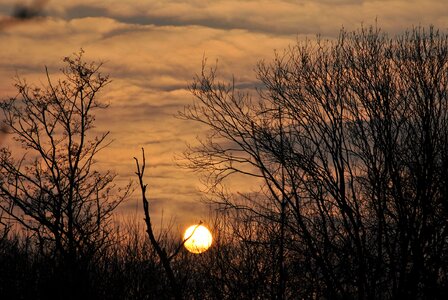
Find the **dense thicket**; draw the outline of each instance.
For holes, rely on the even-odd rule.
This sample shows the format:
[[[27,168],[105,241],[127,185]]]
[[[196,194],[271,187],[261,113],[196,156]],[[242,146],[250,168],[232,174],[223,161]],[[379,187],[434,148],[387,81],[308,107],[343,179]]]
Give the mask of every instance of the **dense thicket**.
[[[90,264],[88,269],[83,271],[82,278],[78,278],[76,293],[69,289],[68,279],[65,275],[66,269],[55,259],[31,248],[36,242],[31,238],[19,237],[10,233],[10,238],[0,241],[0,294],[3,299],[66,299],[82,297],[82,299],[173,299],[174,295],[169,280],[158,256],[149,241],[141,222],[123,224],[114,236],[114,241],[111,245],[94,264]],[[275,247],[264,228],[251,229],[235,221],[234,217],[224,213],[218,218],[214,218],[207,223],[215,234],[212,248],[201,255],[191,254],[184,249],[170,262],[184,299],[270,299],[276,294],[272,282],[275,272],[271,264],[271,252],[264,246],[268,243]],[[158,236],[162,247],[167,251],[173,251],[181,241],[166,232]],[[258,240],[257,244],[245,243],[240,240]]]
[[[276,243],[278,298],[313,297],[333,299],[441,298],[447,289],[448,261],[447,250],[448,200],[447,196],[448,156],[448,36],[432,28],[417,28],[393,39],[375,27],[350,33],[342,31],[336,41],[321,40],[301,42],[275,57],[272,62],[259,64],[257,74],[263,85],[256,96],[238,91],[233,83],[221,83],[216,78],[216,69],[204,69],[190,88],[198,100],[183,113],[184,118],[204,123],[211,131],[200,145],[187,153],[192,167],[205,172],[207,180],[217,193],[215,200],[232,209],[246,210],[249,216],[258,217],[258,226],[270,227],[277,223]],[[259,179],[262,188],[242,197],[221,193],[220,183],[235,174]]]

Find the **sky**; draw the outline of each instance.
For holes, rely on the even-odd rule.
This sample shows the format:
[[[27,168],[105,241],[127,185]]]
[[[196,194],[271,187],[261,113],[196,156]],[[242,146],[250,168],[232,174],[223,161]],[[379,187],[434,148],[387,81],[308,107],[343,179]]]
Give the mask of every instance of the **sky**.
[[[217,61],[221,76],[228,79],[234,78],[239,86],[250,87],[258,84],[254,70],[258,61],[272,59],[275,51],[281,51],[298,40],[313,38],[318,34],[325,38],[335,38],[342,27],[348,30],[356,30],[363,24],[368,26],[377,23],[382,30],[392,35],[399,34],[413,26],[434,26],[446,32],[448,24],[448,6],[445,0],[319,0],[311,1],[289,0],[158,0],[83,0],[79,1],[53,0],[22,1],[2,0],[0,6],[0,98],[16,95],[13,85],[15,76],[26,78],[29,83],[41,84],[45,82],[44,72],[46,65],[54,79],[58,78],[63,58],[84,48],[86,60],[104,61],[102,72],[110,75],[112,82],[99,96],[110,105],[109,109],[97,113],[97,132],[110,131],[113,143],[98,156],[97,168],[114,170],[118,175],[117,182],[123,185],[131,179],[136,180],[134,156],[140,157],[143,146],[147,157],[147,175],[145,179],[149,186],[148,196],[155,223],[173,223],[175,227],[183,228],[208,217],[208,206],[200,201],[203,197],[199,175],[180,167],[182,154],[188,143],[192,144],[206,132],[195,123],[178,119],[175,115],[194,100],[187,88],[201,68],[204,57],[213,64]],[[140,201],[140,192],[137,188],[131,198],[118,209],[121,216],[143,217]],[[24,11],[38,17],[21,21],[12,19],[11,15],[23,15]]]

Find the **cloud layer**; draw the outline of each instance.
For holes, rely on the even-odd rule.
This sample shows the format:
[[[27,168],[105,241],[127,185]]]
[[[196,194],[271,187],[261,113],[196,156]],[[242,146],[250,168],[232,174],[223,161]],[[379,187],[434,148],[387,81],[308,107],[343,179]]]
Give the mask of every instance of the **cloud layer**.
[[[140,156],[140,147],[145,147],[150,167],[148,171],[149,196],[154,202],[153,209],[159,212],[163,209],[166,220],[175,217],[180,227],[205,217],[207,207],[198,201],[202,197],[198,190],[199,182],[194,174],[177,167],[174,156],[182,153],[187,142],[194,143],[195,137],[204,131],[196,125],[173,117],[176,113],[193,100],[186,87],[196,72],[200,71],[203,58],[207,57],[212,62],[218,60],[222,76],[230,79],[233,73],[237,81],[246,87],[257,84],[253,70],[258,60],[272,58],[274,49],[282,50],[297,39],[318,34],[331,38],[336,37],[342,25],[349,30],[358,28],[361,23],[372,24],[377,19],[380,27],[393,35],[415,26],[432,24],[445,31],[448,24],[448,8],[443,0],[385,1],[325,0],[315,1],[254,1],[194,0],[176,1],[120,0],[98,1],[89,0],[75,1],[48,1],[42,10],[43,17],[22,21],[10,19],[17,1],[7,0],[0,5],[0,39],[2,46],[0,60],[0,97],[16,95],[12,85],[15,73],[37,84],[44,81],[44,65],[57,78],[62,58],[83,48],[88,59],[105,61],[103,72],[110,74],[113,82],[101,96],[111,104],[109,110],[97,116],[97,131],[110,130],[115,142],[99,156],[99,167],[116,170],[124,183],[134,176],[134,156]],[[134,198],[123,206],[122,213],[133,212],[139,199],[138,190]]]

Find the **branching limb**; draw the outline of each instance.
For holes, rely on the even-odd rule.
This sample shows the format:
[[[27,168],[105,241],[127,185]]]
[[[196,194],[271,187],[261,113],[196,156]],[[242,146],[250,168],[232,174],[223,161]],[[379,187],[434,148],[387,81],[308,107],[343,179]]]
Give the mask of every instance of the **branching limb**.
[[[160,259],[168,277],[173,294],[176,300],[182,299],[182,294],[177,284],[170,262],[173,256],[168,257],[166,251],[161,247],[154,234],[151,222],[149,210],[149,203],[146,197],[146,193],[147,185],[143,182],[143,178],[146,164],[144,149],[142,147],[142,163],[141,165],[136,157],[133,158],[136,162],[136,166],[137,170],[136,174],[138,177],[140,186],[142,193],[142,198],[143,206],[145,217],[146,231],[150,240],[151,244],[155,250]],[[177,253],[181,250],[178,248]]]

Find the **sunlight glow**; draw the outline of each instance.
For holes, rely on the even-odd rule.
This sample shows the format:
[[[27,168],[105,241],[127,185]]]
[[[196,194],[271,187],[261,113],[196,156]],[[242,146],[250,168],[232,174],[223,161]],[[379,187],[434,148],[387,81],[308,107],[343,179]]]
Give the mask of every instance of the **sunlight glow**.
[[[201,225],[192,225],[185,231],[184,236],[184,240],[186,240],[184,244],[185,247],[189,252],[197,254],[205,252],[212,244],[212,236],[209,230],[205,226]]]

